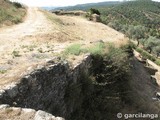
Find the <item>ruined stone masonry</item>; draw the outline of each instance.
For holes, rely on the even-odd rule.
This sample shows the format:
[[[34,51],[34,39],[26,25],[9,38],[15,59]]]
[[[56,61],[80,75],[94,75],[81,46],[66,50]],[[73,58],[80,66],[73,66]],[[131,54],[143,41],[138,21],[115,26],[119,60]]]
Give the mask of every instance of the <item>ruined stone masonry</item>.
[[[64,62],[56,62],[55,64],[54,60],[48,61],[46,65],[44,66],[39,66],[33,71],[30,74],[26,75],[20,79],[18,83],[15,83],[8,86],[4,89],[0,91],[0,103],[2,104],[7,104],[11,106],[18,107],[17,109],[24,108],[26,109],[22,109],[23,111],[27,110],[28,111],[26,108],[31,108],[29,111],[32,111],[31,109],[35,109],[33,110],[35,114],[33,115],[35,120],[42,120],[38,117],[44,116],[48,116],[52,118],[52,114],[55,116],[59,116],[65,118],[69,118],[70,114],[74,111],[75,107],[75,103],[70,100],[70,104],[65,102],[66,91],[68,87],[69,86],[74,83],[74,84],[78,84],[82,81],[79,81],[82,72],[88,73],[90,69],[92,63],[92,59],[90,55],[87,55],[83,60],[83,61],[72,68],[70,67],[68,62],[62,61]],[[61,118],[55,118],[52,120],[64,120]],[[4,107],[1,104],[0,109]],[[47,119],[45,120],[49,120],[51,119]],[[42,112],[45,111],[47,112]]]

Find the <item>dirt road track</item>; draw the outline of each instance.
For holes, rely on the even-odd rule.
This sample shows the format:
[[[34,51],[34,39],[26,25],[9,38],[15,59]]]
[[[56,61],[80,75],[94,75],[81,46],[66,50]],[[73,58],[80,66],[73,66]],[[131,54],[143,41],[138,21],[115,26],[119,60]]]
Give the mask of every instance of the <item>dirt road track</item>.
[[[82,17],[68,16],[58,16],[42,11],[37,8],[28,8],[28,13],[24,22],[10,27],[4,28],[0,28],[0,86],[3,86],[5,84],[9,84],[13,82],[22,76],[27,73],[28,69],[35,68],[33,67],[46,62],[47,59],[52,59],[56,56],[57,52],[63,51],[65,47],[76,42],[85,45],[91,44],[95,41],[102,40],[105,42],[109,41],[110,42],[114,42],[118,45],[126,41],[124,35],[103,24],[89,21]],[[48,15],[53,18],[50,21],[47,15]],[[49,50],[51,52],[45,52]]]
[[[36,8],[28,8],[28,14],[25,21],[22,23],[18,25],[13,25],[15,26],[10,27],[3,29],[5,28],[0,29],[0,52],[8,51],[12,48],[13,48],[12,46],[16,44],[16,45],[20,44],[18,43],[23,40],[23,37],[31,35],[33,35],[47,32],[47,31],[51,30],[50,28],[51,24],[49,22],[41,12]]]
[[[13,81],[11,80],[14,79],[14,76],[20,74],[18,73],[22,73],[19,71],[24,71],[24,68],[30,64],[28,60],[29,58],[29,56],[25,55],[24,57],[13,58],[12,52],[15,51],[22,52],[21,47],[23,46],[27,46],[31,45],[34,46],[34,36],[48,33],[48,31],[52,31],[52,29],[53,27],[51,22],[46,18],[42,12],[37,9],[39,8],[28,8],[27,13],[27,15],[23,23],[20,23],[20,24],[7,27],[3,28],[0,28],[0,71],[7,71],[7,73],[8,73],[10,77],[6,77],[9,76],[6,74],[0,74],[0,84],[3,84],[7,82],[8,80],[6,79],[10,78],[9,81]],[[24,54],[24,53],[25,52],[21,53]]]

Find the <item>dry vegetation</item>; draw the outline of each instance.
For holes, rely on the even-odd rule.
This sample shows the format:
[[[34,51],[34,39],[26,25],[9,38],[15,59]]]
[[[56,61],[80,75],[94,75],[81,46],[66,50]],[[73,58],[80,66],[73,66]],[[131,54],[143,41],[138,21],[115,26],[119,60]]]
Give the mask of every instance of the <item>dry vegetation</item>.
[[[8,0],[0,0],[0,27],[5,25],[9,25],[16,24],[23,21],[24,17],[26,13],[26,10],[23,6],[18,3],[13,3]]]

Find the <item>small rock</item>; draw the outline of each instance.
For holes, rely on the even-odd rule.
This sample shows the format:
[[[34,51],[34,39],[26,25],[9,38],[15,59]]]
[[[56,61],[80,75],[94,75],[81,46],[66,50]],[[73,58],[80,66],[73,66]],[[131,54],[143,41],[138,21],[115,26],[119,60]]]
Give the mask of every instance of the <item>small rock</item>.
[[[49,64],[55,64],[55,61],[52,59],[48,59],[45,61]]]
[[[18,104],[15,102],[13,102],[13,105],[16,106]]]
[[[34,120],[56,120],[55,117],[50,114],[40,110],[38,111],[37,111],[35,115]]]
[[[4,90],[0,90],[0,98],[3,98],[3,94],[6,92]]]
[[[36,69],[39,70],[43,69],[45,67],[42,65],[38,65]]]
[[[29,67],[28,66],[27,71],[32,71],[33,69],[32,65],[31,67]]]
[[[7,104],[2,104],[1,106],[0,104],[0,109],[5,109],[9,107],[9,105]]]
[[[10,85],[8,89],[7,87],[7,91],[8,95],[12,98],[15,97],[18,93],[18,89],[17,85],[12,85],[11,87]]]
[[[56,119],[54,120],[65,120],[65,119],[60,117],[56,117]]]
[[[32,113],[37,112],[35,110],[27,108],[24,108],[21,110],[25,113]]]
[[[13,63],[13,60],[8,60],[7,63],[11,65],[13,65],[14,61]]]

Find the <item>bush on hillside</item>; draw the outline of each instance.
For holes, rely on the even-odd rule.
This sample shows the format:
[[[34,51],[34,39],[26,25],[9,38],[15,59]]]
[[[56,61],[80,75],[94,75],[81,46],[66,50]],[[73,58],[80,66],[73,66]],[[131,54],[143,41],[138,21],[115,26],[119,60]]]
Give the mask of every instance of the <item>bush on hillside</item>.
[[[99,10],[92,8],[91,7],[90,12],[91,14],[95,14],[100,15],[100,14]]]
[[[103,57],[103,62],[100,63],[102,64],[100,68],[101,69],[98,73],[98,69],[96,74],[95,72],[95,74],[97,82],[101,83],[110,82],[118,82],[116,81],[121,80],[123,79],[122,75],[127,76],[129,69],[129,60],[128,58],[133,55],[132,50],[128,50],[132,48],[127,47],[123,47],[123,49],[121,48],[115,48],[114,46],[110,45],[108,49],[108,52],[104,55],[103,55],[102,59]],[[129,52],[130,54],[130,55],[128,54]],[[110,76],[113,75],[115,76]],[[131,54],[132,52],[132,55]]]
[[[154,47],[157,46],[157,39],[154,37],[150,36],[146,41],[144,44],[144,48],[145,46],[146,50],[149,50],[149,53],[152,53]]]
[[[16,2],[13,2],[13,5],[17,8],[22,8],[23,7],[20,3]]]
[[[78,81],[82,81],[80,85],[79,86],[75,85],[71,86],[67,91],[70,93],[66,95],[71,96],[71,99],[67,100],[70,102],[75,99],[72,96],[76,96],[76,102],[72,102],[72,104],[75,103],[77,108],[71,115],[71,116],[70,120],[114,120],[117,118],[116,115],[119,111],[123,109],[124,105],[123,107],[124,101],[126,104],[126,100],[129,100],[128,95],[129,91],[129,68],[130,70],[129,63],[129,59],[127,53],[124,51],[130,51],[128,45],[121,48],[115,48],[114,46],[110,45],[109,46],[109,52],[104,55],[96,54],[93,55],[93,71],[91,72],[94,76],[80,77],[83,78]],[[74,95],[70,95],[71,92]]]
[[[140,48],[136,48],[136,52],[137,51],[145,58],[143,59],[148,59],[152,61],[155,61],[156,59],[156,58],[144,50]]]
[[[157,46],[153,48],[153,52],[156,54],[157,58],[159,57],[160,53],[160,46]]]
[[[160,60],[158,58],[155,62],[156,64],[160,66]]]

